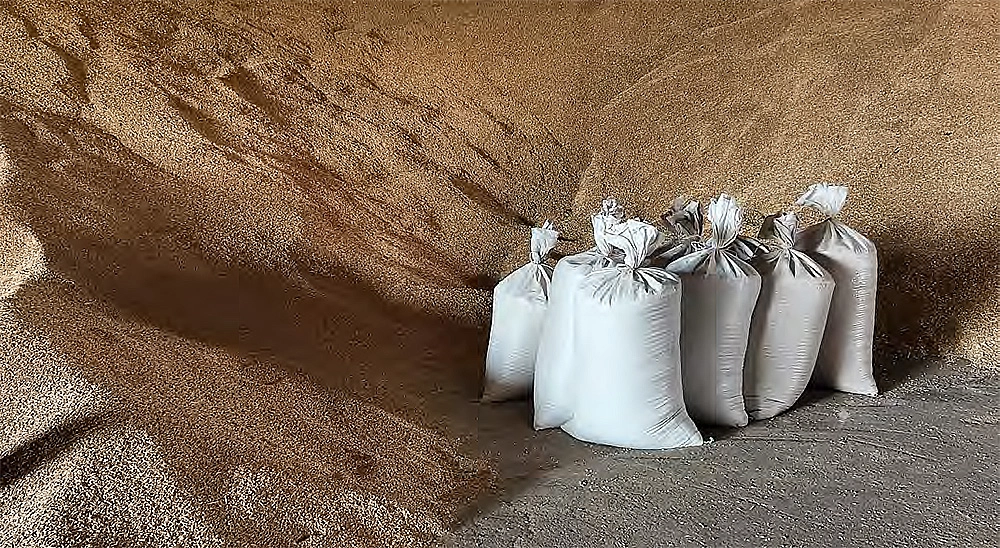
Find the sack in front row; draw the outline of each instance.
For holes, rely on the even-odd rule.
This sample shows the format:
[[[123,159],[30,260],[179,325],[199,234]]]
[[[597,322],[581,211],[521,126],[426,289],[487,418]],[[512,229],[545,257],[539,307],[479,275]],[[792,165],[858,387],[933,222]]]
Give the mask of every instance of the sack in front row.
[[[798,231],[795,240],[795,248],[805,252],[830,273],[836,284],[814,374],[815,384],[846,392],[872,396],[878,393],[873,374],[873,350],[878,262],[876,249],[871,240],[836,219],[847,198],[847,187],[822,183],[811,185],[796,203],[817,209],[826,217],[824,221]]]
[[[681,327],[682,380],[684,400],[693,420],[703,423],[730,426],[744,426],[748,423],[743,394],[743,372],[752,315],[761,286],[760,276],[751,266],[739,258],[732,248],[742,221],[742,212],[734,199],[724,194],[712,200],[708,209],[708,217],[712,225],[712,233],[707,247],[676,259],[666,269],[680,277],[683,288]]]
[[[608,229],[606,241],[624,252],[623,263],[592,271],[579,285],[575,299],[576,333],[573,340],[575,361],[572,417],[561,428],[578,439],[613,446],[644,449],[662,449],[702,444],[701,435],[686,411],[680,373],[681,289],[677,277],[661,268],[645,266],[648,256],[660,243],[657,228],[639,221],[629,220]]]
[[[744,370],[744,396],[747,413],[753,421],[772,417],[792,407],[805,390],[813,373],[823,336],[835,284],[831,275],[806,254],[793,248],[797,219],[793,213],[767,216],[760,231],[760,238],[768,242],[769,252],[752,260],[751,264],[762,277],[761,291],[753,313]]]

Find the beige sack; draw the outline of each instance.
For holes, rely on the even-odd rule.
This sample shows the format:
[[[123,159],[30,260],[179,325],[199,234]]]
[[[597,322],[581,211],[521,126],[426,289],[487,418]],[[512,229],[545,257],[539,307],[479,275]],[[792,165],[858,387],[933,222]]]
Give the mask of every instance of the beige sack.
[[[766,217],[759,236],[768,242],[772,251],[756,258],[751,263],[762,277],[761,291],[753,314],[744,371],[744,396],[747,413],[753,421],[772,417],[790,408],[805,390],[813,373],[823,336],[834,288],[834,279],[819,264],[802,252],[792,249],[797,220],[793,213]]]
[[[851,393],[874,395],[878,393],[873,374],[872,365],[877,277],[877,253],[874,244],[863,235],[836,220],[847,196],[847,187],[824,184],[813,185],[798,199],[797,204],[816,208],[828,219],[799,231],[796,237],[795,248],[806,252],[831,274],[836,283],[825,332],[813,378],[816,384]]]
[[[712,224],[712,235],[706,249],[693,252],[672,262],[666,269],[680,276],[682,283],[682,331],[681,335],[682,379],[685,404],[694,421],[729,426],[745,426],[748,422],[743,396],[743,369],[752,315],[760,289],[761,280],[756,271],[729,250],[738,235],[742,214],[734,199],[724,194],[709,205],[708,217]]]

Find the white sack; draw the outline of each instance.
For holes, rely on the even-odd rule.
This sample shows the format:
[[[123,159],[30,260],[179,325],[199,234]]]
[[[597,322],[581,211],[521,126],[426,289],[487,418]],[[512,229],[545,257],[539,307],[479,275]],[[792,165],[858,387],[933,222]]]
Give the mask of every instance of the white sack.
[[[643,261],[657,243],[658,236],[655,227],[635,220],[630,220],[608,230],[607,241],[624,252],[624,264],[597,270],[586,276],[578,290],[575,303],[577,335],[574,339],[576,363],[573,379],[576,386],[572,418],[562,426],[563,430],[581,440],[615,446],[644,449],[663,449],[702,444],[702,438],[685,410],[682,393],[679,344],[681,295],[679,282],[675,276],[660,268],[642,266]]]
[[[816,208],[827,217],[824,221],[801,230],[797,235],[795,247],[807,253],[831,274],[836,283],[825,332],[813,378],[816,384],[847,392],[874,396],[878,392],[872,371],[877,275],[877,252],[873,242],[836,219],[846,199],[847,187],[824,184],[812,184],[796,203]]]
[[[683,286],[683,302],[681,344],[684,399],[691,417],[700,422],[730,426],[745,426],[748,422],[743,396],[743,369],[752,315],[762,282],[756,271],[729,250],[738,235],[742,214],[734,199],[724,194],[709,205],[708,216],[712,224],[712,236],[706,249],[693,252],[672,262],[666,269],[679,275]]]
[[[501,280],[494,290],[492,323],[486,360],[483,401],[499,401],[524,397],[530,394],[533,382],[533,372],[540,334],[547,306],[552,268],[543,262],[558,240],[558,233],[547,220],[542,228],[532,228],[531,243],[531,261]]]
[[[541,334],[535,366],[533,399],[534,409],[534,425],[536,429],[554,428],[563,425],[571,416],[571,387],[573,366],[575,362],[573,350],[575,316],[574,311],[574,296],[582,280],[594,270],[612,266],[616,260],[612,256],[620,254],[606,242],[604,235],[607,228],[623,221],[622,209],[610,198],[603,202],[601,212],[591,217],[596,247],[582,253],[565,257],[557,263],[553,276],[547,311]]]
[[[793,213],[768,216],[761,229],[760,238],[776,242],[770,252],[753,260],[751,264],[762,277],[761,291],[753,314],[744,371],[744,396],[747,413],[753,421],[772,417],[792,407],[807,387],[815,366],[835,285],[831,275],[803,252],[792,249],[797,220]]]

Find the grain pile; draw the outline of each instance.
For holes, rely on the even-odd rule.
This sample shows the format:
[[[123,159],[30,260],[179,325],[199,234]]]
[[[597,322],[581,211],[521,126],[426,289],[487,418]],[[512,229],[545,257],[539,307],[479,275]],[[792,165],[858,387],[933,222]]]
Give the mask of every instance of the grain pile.
[[[881,349],[916,353],[959,352],[983,365],[996,362],[997,244],[990,227],[998,221],[996,9],[958,2],[848,4],[832,9],[827,2],[568,4],[386,3],[190,0],[17,0],[0,3],[0,293],[3,297],[0,508],[13,517],[0,528],[0,540],[17,545],[83,543],[90,538],[159,542],[164,546],[312,542],[322,546],[428,544],[489,482],[489,470],[447,438],[450,423],[469,421],[481,370],[490,291],[499,278],[523,262],[528,226],[552,217],[568,237],[556,251],[578,251],[598,197],[613,192],[635,212],[655,219],[681,191],[706,197],[724,189],[763,212],[790,202],[805,183],[824,178],[853,185],[845,220],[873,237],[883,255],[879,328]],[[107,508],[86,524],[66,520],[93,508]]]

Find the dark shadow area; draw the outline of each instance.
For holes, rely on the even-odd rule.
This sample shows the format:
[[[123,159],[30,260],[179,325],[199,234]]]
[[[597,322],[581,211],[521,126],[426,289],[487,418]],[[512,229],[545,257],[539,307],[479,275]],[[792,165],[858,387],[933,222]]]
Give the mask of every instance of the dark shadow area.
[[[995,305],[995,291],[989,290],[998,284],[995,269],[984,267],[981,257],[995,256],[996,242],[977,239],[979,234],[956,232],[953,239],[964,242],[961,256],[954,256],[946,260],[932,261],[927,239],[874,238],[879,254],[879,279],[876,312],[875,375],[881,392],[892,390],[908,378],[925,372],[926,366],[957,350],[964,326]],[[1000,221],[1000,208],[992,208],[989,218],[976,220],[980,226],[996,226]]]
[[[77,418],[71,418],[48,429],[34,438],[16,447],[5,456],[0,457],[0,489],[7,487],[19,479],[25,477],[46,464],[53,461],[70,448],[70,446],[104,425],[104,418],[97,416],[86,416]]]
[[[198,246],[194,232],[200,226],[189,222],[198,215],[159,190],[184,186],[186,182],[157,170],[96,128],[70,130],[58,118],[32,113],[41,129],[10,118],[3,121],[3,137],[12,157],[33,159],[20,164],[19,184],[9,189],[9,201],[18,208],[19,221],[30,227],[42,242],[52,268],[146,322],[196,340],[233,349],[244,354],[274,358],[337,385],[368,377],[371,382],[396,379],[397,388],[427,395],[441,389],[462,394],[465,402],[476,399],[487,333],[482,330],[386,301],[369,285],[336,264],[322,263],[322,272],[314,270],[314,260],[295,251],[280,269],[259,269],[238,263],[220,264]],[[40,134],[61,139],[63,150],[40,139]],[[49,164],[64,162],[63,172],[51,171]],[[105,234],[93,227],[100,223]]]
[[[933,356],[923,357],[902,353],[887,353],[883,355],[876,355],[876,363],[875,374],[880,393],[888,393],[897,389],[906,382],[916,378],[940,374],[951,366],[957,364],[963,364],[965,368],[971,365],[968,359],[951,356]],[[890,364],[892,365],[879,367],[878,364]]]
[[[829,398],[831,396],[836,393],[835,391],[809,386],[795,403],[792,408],[785,412],[786,413],[796,409],[805,408],[818,404]]]
[[[894,349],[882,347],[877,347],[874,359],[874,373],[877,386],[880,394],[889,392],[897,388],[906,381],[911,378],[929,373],[941,358],[926,355],[922,356]]]

